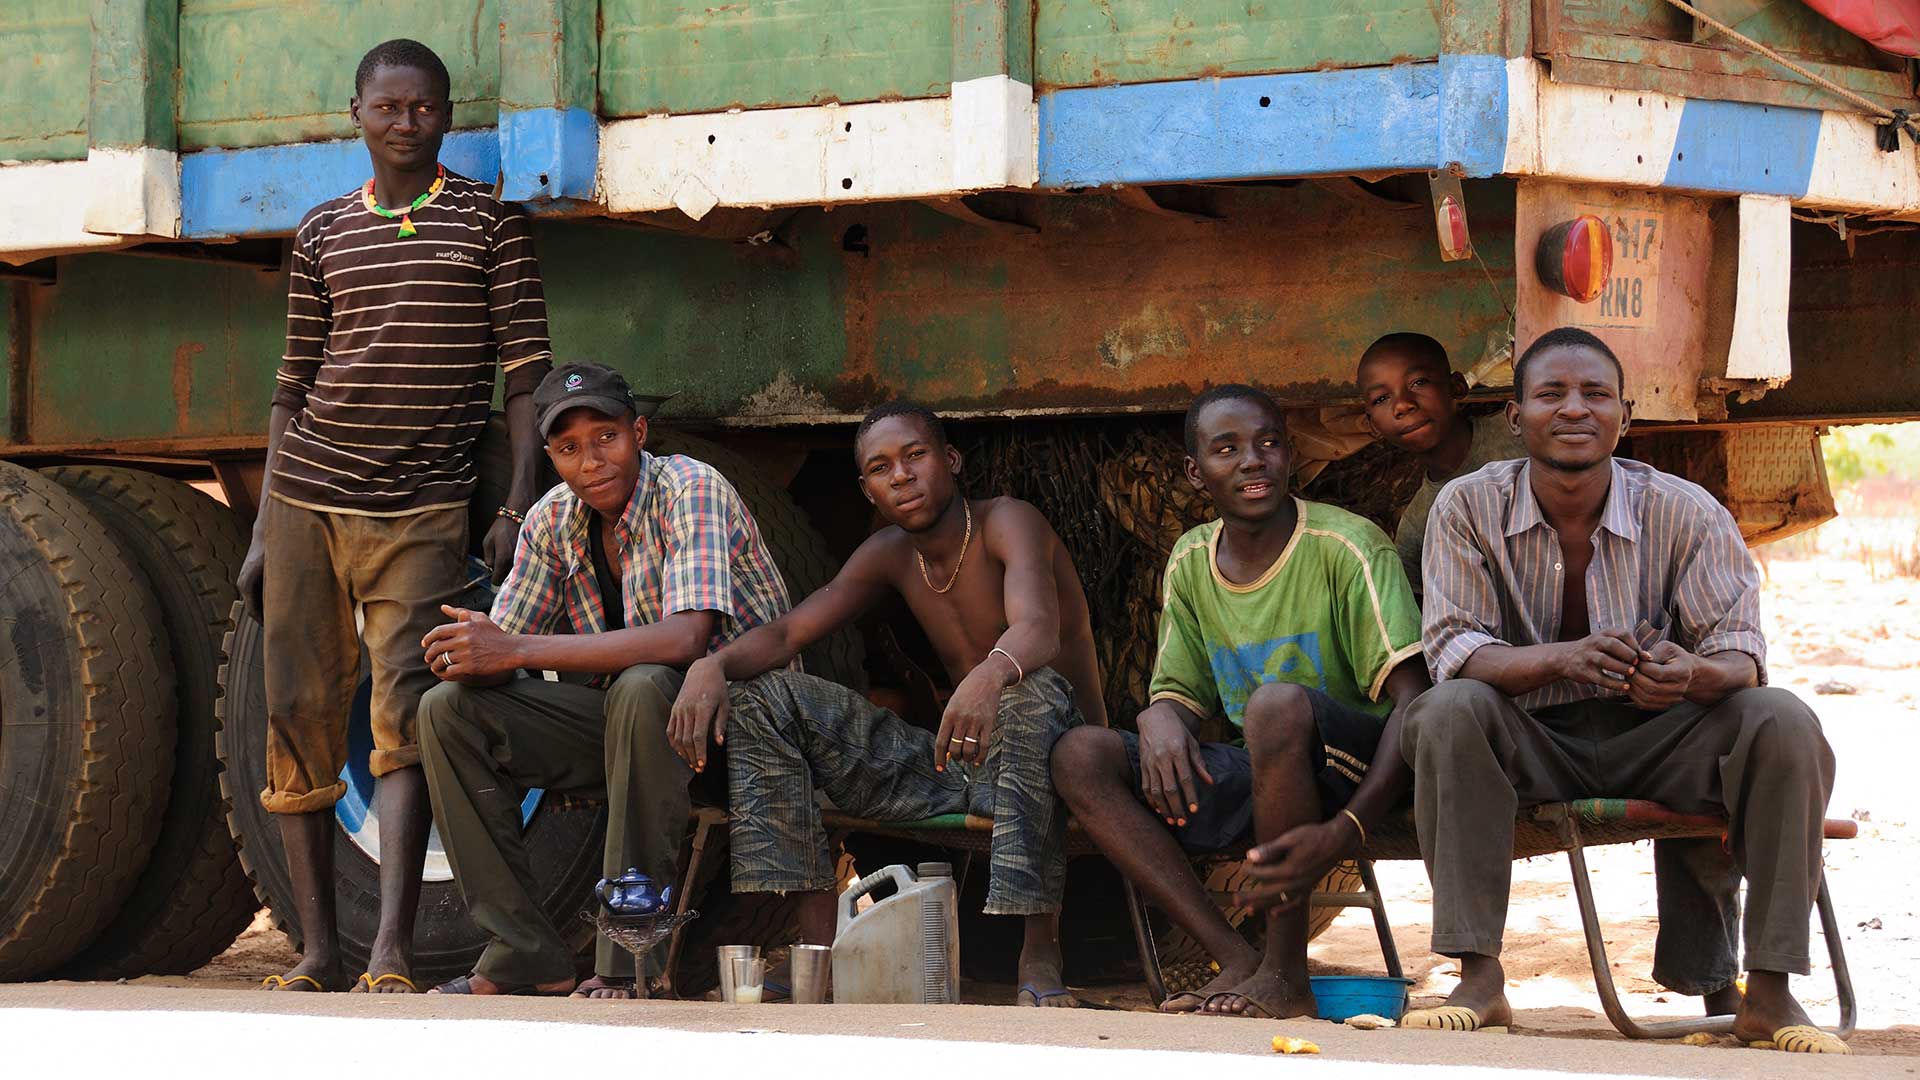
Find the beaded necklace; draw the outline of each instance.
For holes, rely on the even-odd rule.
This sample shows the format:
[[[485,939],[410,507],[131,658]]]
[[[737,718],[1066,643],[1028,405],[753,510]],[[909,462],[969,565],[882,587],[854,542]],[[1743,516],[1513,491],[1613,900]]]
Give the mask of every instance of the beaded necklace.
[[[376,202],[374,190],[376,182],[370,177],[363,189],[363,201],[368,210],[379,216],[391,219],[398,218],[400,222],[397,238],[404,239],[417,235],[417,230],[410,217],[411,213],[419,209],[433,199],[444,188],[446,173],[443,165],[436,165],[436,178],[427,190],[415,198],[407,209],[398,211],[383,208]]]

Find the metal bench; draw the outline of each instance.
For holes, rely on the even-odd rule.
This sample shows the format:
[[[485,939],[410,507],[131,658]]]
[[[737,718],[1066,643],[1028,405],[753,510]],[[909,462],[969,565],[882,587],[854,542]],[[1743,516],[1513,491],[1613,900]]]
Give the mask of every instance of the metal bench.
[[[1698,1032],[1725,1034],[1732,1030],[1732,1016],[1641,1022],[1627,1015],[1614,984],[1584,854],[1586,847],[1672,838],[1716,838],[1725,836],[1727,820],[1715,815],[1685,815],[1646,800],[1585,799],[1526,808],[1516,820],[1514,859],[1566,852],[1602,1009],[1619,1032],[1630,1038],[1675,1038]],[[1420,854],[1411,813],[1376,825],[1353,868],[1362,886],[1356,891],[1317,891],[1310,902],[1316,907],[1369,909],[1388,975],[1401,978],[1402,968],[1373,866],[1379,860],[1419,860]],[[993,819],[959,813],[907,822],[880,822],[824,810],[822,820],[831,835],[842,836],[855,832],[897,837],[984,856],[990,848]],[[1842,1038],[1852,1033],[1857,1019],[1856,1000],[1827,883],[1823,873],[1816,902],[1835,978]],[[1155,1000],[1165,1000],[1167,988],[1145,901],[1130,882],[1124,887],[1145,980]],[[715,835],[729,821],[724,810],[704,806],[694,811],[694,834],[676,907],[685,911]],[[1076,822],[1069,822],[1068,857],[1098,854]],[[1855,821],[1829,818],[1823,831],[1826,839],[1852,839],[1858,834]],[[676,970],[682,944],[678,931],[670,943],[667,971]],[[1238,860],[1223,854],[1195,860],[1200,865]]]

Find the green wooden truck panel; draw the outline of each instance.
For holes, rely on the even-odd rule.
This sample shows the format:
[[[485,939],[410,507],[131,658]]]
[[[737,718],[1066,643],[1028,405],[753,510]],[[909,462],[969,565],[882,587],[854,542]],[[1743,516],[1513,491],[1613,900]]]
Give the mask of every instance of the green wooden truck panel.
[[[749,0],[733,4],[692,5],[662,0],[603,0],[601,7],[600,96],[602,113],[612,118],[662,112],[693,113],[728,109],[931,97],[947,94],[952,66],[952,6],[949,0]]]
[[[1038,0],[1036,30],[1038,84],[1051,87],[1172,80],[1206,76],[1282,72],[1379,65],[1437,56],[1441,50],[1441,6],[1424,0],[1353,0],[1339,4],[1316,0],[1096,0]]]
[[[0,6],[0,41],[4,41],[6,55],[0,57],[0,160],[62,160],[86,158],[91,32],[87,5],[70,0],[11,0]]]
[[[233,148],[348,137],[355,135],[345,111],[358,61],[369,47],[393,36],[413,36],[435,49],[451,73],[456,127],[490,126],[496,123],[499,76],[499,20],[496,0],[383,0],[379,3],[327,3],[294,0],[182,0],[179,21],[181,69],[179,125],[182,150],[216,146]]]

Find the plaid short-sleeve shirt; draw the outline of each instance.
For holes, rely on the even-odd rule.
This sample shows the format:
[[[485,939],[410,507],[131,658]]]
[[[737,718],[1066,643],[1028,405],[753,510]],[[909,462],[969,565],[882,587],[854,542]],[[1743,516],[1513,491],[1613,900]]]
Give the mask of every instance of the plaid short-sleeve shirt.
[[[720,616],[708,648],[716,649],[753,628],[778,618],[790,607],[786,587],[751,514],[732,485],[709,465],[684,455],[656,456],[642,452],[638,487],[614,529],[618,548],[607,553],[621,584],[626,626],[649,625],[681,611],[714,611]],[[490,617],[510,634],[554,633],[563,615],[576,633],[604,633],[608,625],[589,547],[594,512],[565,485],[556,486],[530,510],[520,532],[514,566],[497,594]]]

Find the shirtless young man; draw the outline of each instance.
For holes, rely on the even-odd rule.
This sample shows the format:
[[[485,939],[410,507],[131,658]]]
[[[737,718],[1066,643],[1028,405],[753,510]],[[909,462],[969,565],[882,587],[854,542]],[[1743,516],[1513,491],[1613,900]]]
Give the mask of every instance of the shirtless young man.
[[[675,705],[668,735],[696,772],[706,768],[710,742],[727,745],[734,889],[743,892],[801,892],[800,940],[830,945],[835,931],[835,872],[814,792],[822,789],[840,810],[870,819],[901,822],[961,811],[995,818],[986,913],[1027,917],[1019,974],[1022,1005],[1074,1006],[1063,980],[1057,927],[1065,868],[1065,818],[1049,778],[1049,755],[1060,734],[1083,723],[1106,724],[1086,601],[1075,568],[1060,539],[1034,506],[1011,498],[968,500],[958,488],[961,459],[936,415],[918,406],[899,402],[870,412],[854,439],[861,490],[889,524],[862,544],[834,580],[784,615],[692,665]],[[937,735],[908,723],[847,687],[783,669],[798,652],[855,619],[891,589],[903,596],[955,684]]]

